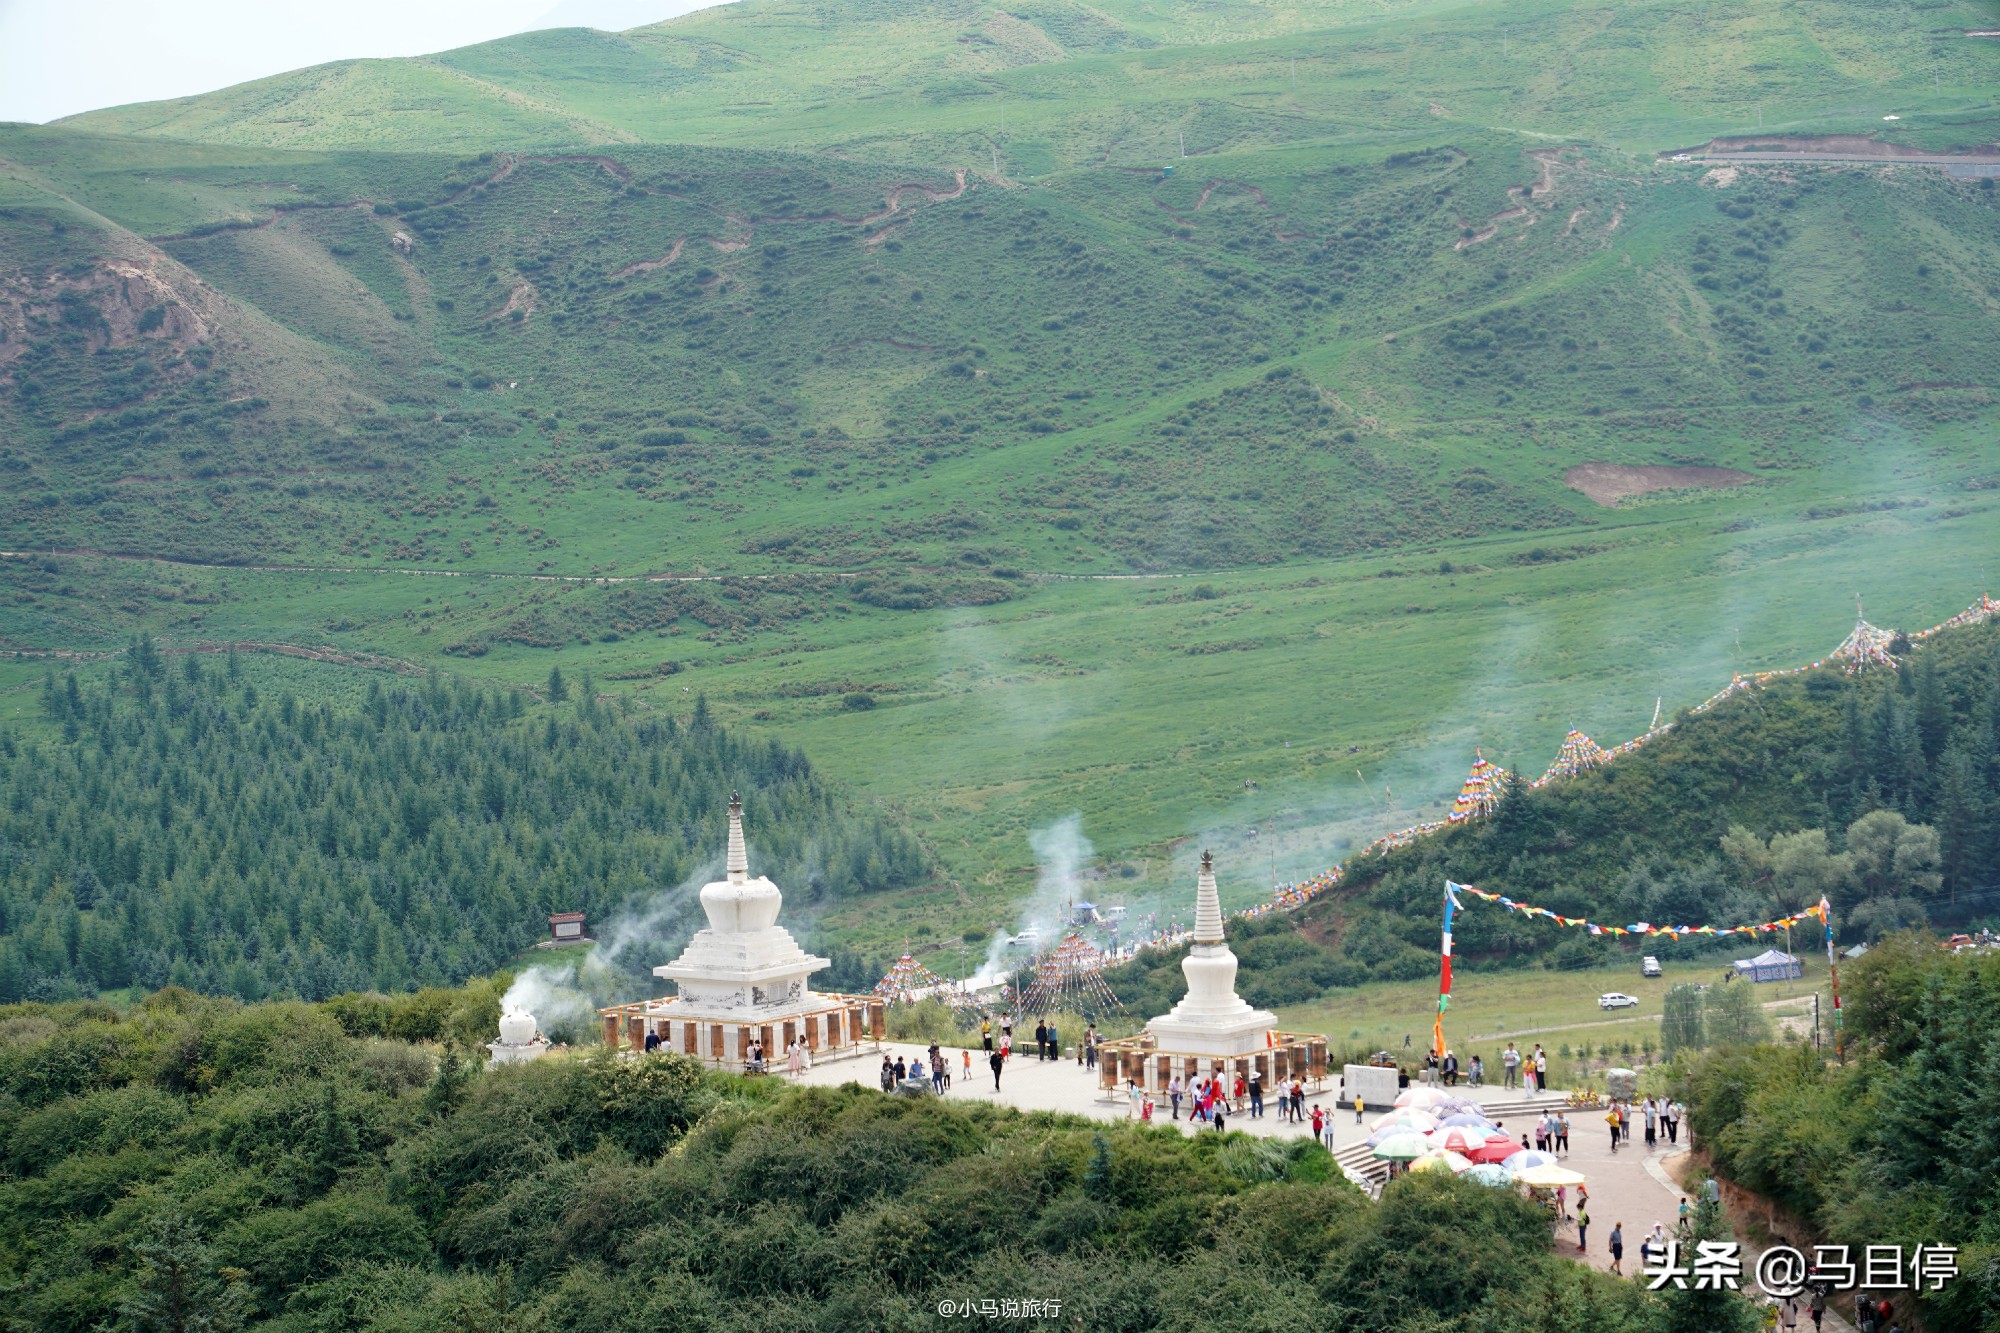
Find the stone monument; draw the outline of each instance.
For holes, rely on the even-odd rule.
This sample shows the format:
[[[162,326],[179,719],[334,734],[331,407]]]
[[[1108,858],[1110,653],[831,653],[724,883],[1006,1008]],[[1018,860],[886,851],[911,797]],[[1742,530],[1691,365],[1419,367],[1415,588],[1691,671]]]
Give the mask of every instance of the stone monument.
[[[659,1046],[725,1065],[748,1063],[753,1043],[761,1047],[766,1065],[777,1065],[793,1041],[804,1041],[812,1053],[850,1052],[883,1034],[883,1003],[877,998],[817,993],[810,986],[811,973],[829,965],[828,959],[807,953],[777,921],[783,894],[767,877],[750,877],[740,797],[731,793],[724,878],[706,885],[699,894],[708,925],[696,933],[678,959],[653,969],[654,974],[676,984],[677,995],[602,1009],[607,1044],[618,1047],[622,1032],[637,1049],[653,1036]]]
[[[1193,943],[1181,966],[1189,987],[1186,995],[1169,1014],[1152,1020],[1146,1028],[1158,1049],[1201,1056],[1234,1057],[1267,1050],[1277,1021],[1274,1014],[1253,1008],[1235,992],[1238,960],[1226,943],[1211,855],[1204,850],[1198,879]]]
[[[653,968],[654,974],[677,983],[680,1009],[686,1014],[751,1022],[790,1015],[818,1006],[819,999],[808,986],[811,972],[829,965],[827,958],[807,954],[776,920],[782,903],[781,891],[768,878],[748,876],[746,845],[742,829],[740,797],[731,793],[725,878],[703,887],[700,897],[709,925],[695,935],[682,955],[672,963]]]
[[[530,1061],[540,1057],[549,1049],[549,1042],[541,1036],[536,1019],[529,1013],[516,1009],[503,1014],[498,1026],[498,1040],[486,1044],[491,1054],[487,1066],[491,1068],[506,1064]]]

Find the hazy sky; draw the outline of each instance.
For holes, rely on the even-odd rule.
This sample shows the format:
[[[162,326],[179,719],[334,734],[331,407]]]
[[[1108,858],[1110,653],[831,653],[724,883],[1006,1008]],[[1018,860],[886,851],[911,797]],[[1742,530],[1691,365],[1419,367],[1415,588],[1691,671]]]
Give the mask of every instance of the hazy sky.
[[[403,56],[434,52],[538,28],[583,25],[616,31],[651,24],[722,0],[343,0],[330,4],[285,3],[281,0],[0,0],[0,121],[41,122],[97,108],[194,94],[314,64],[345,58]]]

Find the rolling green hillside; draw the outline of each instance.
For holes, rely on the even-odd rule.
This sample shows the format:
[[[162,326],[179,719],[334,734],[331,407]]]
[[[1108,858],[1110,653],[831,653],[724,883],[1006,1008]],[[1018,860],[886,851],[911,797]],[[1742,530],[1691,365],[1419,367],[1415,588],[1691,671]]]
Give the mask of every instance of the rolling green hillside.
[[[1991,142],[2000,44],[1961,35],[1996,24],[1992,5],[1475,6],[791,5],[750,1],[627,34],[544,32],[419,60],[347,62],[185,100],[0,130],[0,544],[0,639],[9,653],[113,653],[141,630],[173,643],[276,643],[453,668],[504,685],[534,685],[559,661],[680,714],[703,691],[722,717],[805,744],[830,777],[898,809],[934,846],[943,873],[895,919],[852,922],[864,935],[997,924],[1026,882],[1026,830],[1072,810],[1135,895],[1179,884],[1175,848],[1200,833],[1274,873],[1304,873],[1448,794],[1475,743],[1534,767],[1572,723],[1615,743],[1742,669],[1806,661],[1836,641],[1858,590],[1876,618],[1928,625],[1971,599],[1996,536],[1992,318],[2000,309],[2000,188],[1914,163],[1677,164],[1661,155],[1727,133],[1872,133],[1933,151]],[[1729,467],[1743,485],[1592,499],[1565,479],[1583,464]],[[40,658],[0,659],[0,725],[28,701]]]
[[[1901,111],[1909,136],[1956,143],[1992,138],[1993,47],[1962,34],[1994,25],[1990,4],[1776,5],[1757,0],[1684,6],[1657,1],[1612,7],[1554,0],[1515,5],[1246,0],[1220,5],[1123,0],[1092,6],[1058,0],[1008,7],[968,0],[754,2],[619,34],[557,29],[413,60],[343,61],[194,98],[94,112],[65,122],[89,130],[266,146],[468,150],[671,142],[834,149],[898,161],[972,161],[1004,143],[1011,177],[1110,161],[1150,165],[1175,153],[1183,131],[1194,153],[1363,136],[1436,117],[1661,148],[1739,129],[1870,133],[1885,112]]]

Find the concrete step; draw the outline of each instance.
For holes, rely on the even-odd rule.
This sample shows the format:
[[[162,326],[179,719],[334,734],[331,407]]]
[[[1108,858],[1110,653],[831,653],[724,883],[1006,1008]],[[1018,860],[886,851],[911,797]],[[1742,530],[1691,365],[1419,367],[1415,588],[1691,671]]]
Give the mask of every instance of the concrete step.
[[[1548,1111],[1571,1111],[1567,1092],[1555,1091],[1526,1096],[1516,1092],[1503,1092],[1493,1093],[1486,1089],[1469,1089],[1467,1098],[1478,1104],[1489,1118],[1503,1120],[1538,1116]],[[1590,1108],[1577,1108],[1586,1111]]]
[[[1388,1177],[1388,1163],[1373,1157],[1371,1148],[1364,1142],[1358,1142],[1338,1149],[1333,1153],[1336,1163],[1347,1177],[1362,1188],[1372,1192]]]

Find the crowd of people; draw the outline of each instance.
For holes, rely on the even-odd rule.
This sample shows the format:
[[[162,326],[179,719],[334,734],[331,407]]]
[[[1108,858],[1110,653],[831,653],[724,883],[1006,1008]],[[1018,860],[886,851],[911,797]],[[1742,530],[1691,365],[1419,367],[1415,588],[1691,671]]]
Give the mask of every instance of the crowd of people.
[[[1163,1091],[1168,1119],[1225,1133],[1231,1117],[1262,1119],[1272,1112],[1333,1151],[1336,1147],[1333,1111],[1318,1102],[1308,1107],[1303,1079],[1280,1080],[1274,1088],[1255,1069],[1171,1077]],[[1614,1152],[1630,1146],[1636,1128],[1648,1150],[1677,1144],[1686,1107],[1666,1096],[1648,1096],[1637,1101],[1613,1100],[1604,1113]],[[879,1082],[885,1093],[913,1083],[941,1096],[958,1080],[971,1081],[973,1050],[958,1050],[956,1063],[935,1041],[914,1057],[883,1055]],[[1673,1228],[1658,1220],[1638,1239],[1636,1274],[1668,1261],[1668,1243],[1691,1244],[1691,1200],[1683,1196]],[[1826,1289],[1815,1284],[1795,1297],[1774,1303],[1777,1328],[1792,1331],[1807,1326],[1820,1333],[1827,1306]],[[1543,1111],[1520,1144],[1559,1158],[1569,1156],[1572,1121],[1567,1109]],[[1510,1043],[1500,1060],[1506,1085],[1535,1092],[1545,1074],[1548,1056],[1541,1046],[1523,1053]],[[1557,1217],[1575,1222],[1578,1255],[1587,1253],[1591,1221],[1588,1185],[1576,1186],[1573,1213],[1566,1187],[1539,1192]],[[981,1038],[997,1091],[1006,1062],[1013,1056],[1013,1016],[982,1019]],[[1861,1333],[1903,1333],[1888,1300],[1857,1291],[1854,1322]],[[1135,1079],[1126,1079],[1127,1119],[1151,1124],[1161,1106]],[[1036,1023],[1034,1047],[1039,1062],[1061,1060],[1064,1054],[1057,1024],[1044,1019]],[[1623,1275],[1627,1234],[1622,1221],[1615,1221],[1606,1237],[1611,1272]],[[1079,1066],[1094,1066],[1102,1036],[1088,1024],[1072,1055]],[[786,1049],[786,1069],[796,1073],[810,1062],[810,1053],[798,1041]],[[1701,1207],[1720,1207],[1719,1192],[1712,1180],[1701,1192]],[[1458,1072],[1449,1054],[1435,1066],[1439,1077],[1450,1083]],[[1477,1086],[1483,1071],[1476,1055],[1465,1074]],[[750,1059],[761,1069],[765,1058],[761,1045],[753,1044]],[[1363,1108],[1356,1102],[1356,1121],[1362,1120]]]
[[[1669,1098],[1648,1096],[1636,1105],[1624,1100],[1613,1100],[1604,1117],[1609,1130],[1611,1151],[1615,1153],[1623,1146],[1630,1146],[1634,1124],[1642,1121],[1645,1147],[1650,1152],[1658,1146],[1660,1133],[1664,1131],[1669,1146],[1677,1144],[1679,1127],[1685,1115],[1685,1105]]]
[[[886,1092],[913,1082],[927,1087],[940,1096],[954,1085],[951,1063],[937,1042],[932,1040],[924,1054],[908,1059],[885,1054],[879,1074],[880,1087]],[[981,1016],[979,1040],[997,1092],[1005,1069],[1015,1054],[1013,1014],[1004,1012],[996,1019],[991,1015]],[[1039,1018],[1032,1038],[1037,1062],[1060,1061],[1064,1056],[1060,1032],[1056,1022]],[[1072,1052],[1077,1066],[1095,1070],[1104,1036],[1089,1022]],[[795,1074],[810,1066],[810,1054],[802,1041],[788,1048],[786,1070]],[[761,1044],[753,1042],[745,1071],[755,1073],[765,1072],[765,1063]],[[974,1054],[970,1048],[959,1051],[960,1079],[970,1082]]]
[[[812,1066],[811,1047],[801,1035],[785,1045],[784,1068],[787,1073],[796,1076]],[[768,1072],[767,1052],[761,1039],[751,1038],[744,1062],[744,1071],[750,1074],[763,1074]],[[648,1032],[645,1041],[645,1050],[650,1052],[660,1049],[661,1043],[658,1033]]]
[[[1170,1120],[1180,1121],[1184,1101],[1189,1109],[1188,1121],[1222,1130],[1229,1115],[1242,1112],[1252,1119],[1264,1119],[1267,1109],[1267,1091],[1262,1073],[1254,1069],[1247,1072],[1196,1075],[1184,1082],[1178,1073],[1171,1076],[1164,1091],[1170,1105]],[[1295,1078],[1278,1083],[1275,1100],[1279,1121],[1305,1124],[1305,1081]],[[1131,1118],[1151,1121],[1155,1104],[1152,1098],[1134,1079],[1126,1079]],[[1313,1124],[1316,1135],[1321,1127],[1321,1109],[1313,1107]]]

